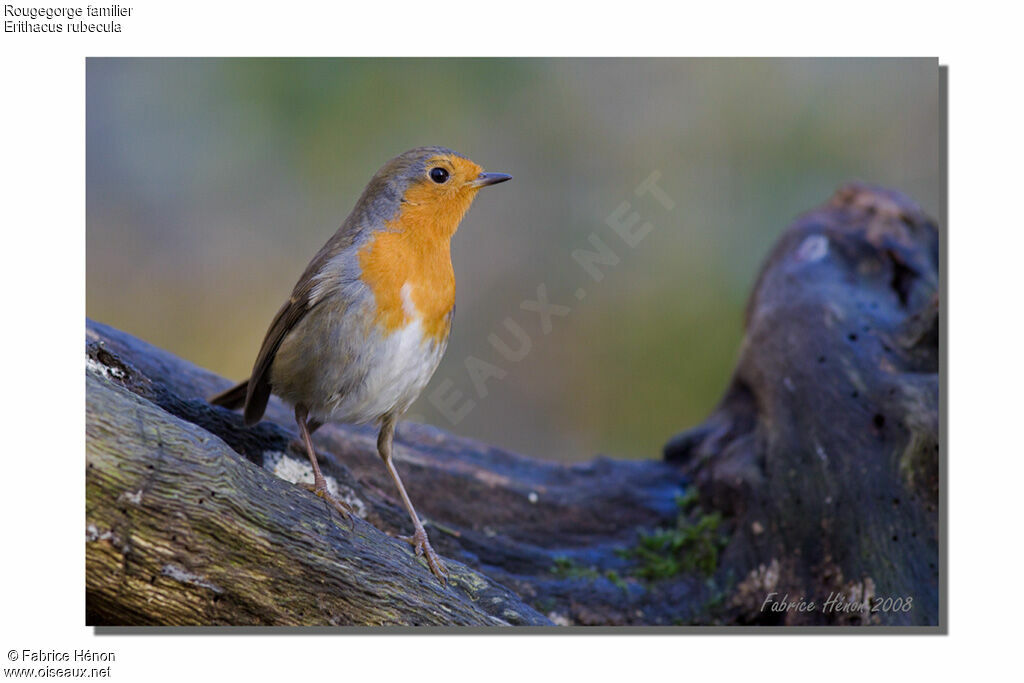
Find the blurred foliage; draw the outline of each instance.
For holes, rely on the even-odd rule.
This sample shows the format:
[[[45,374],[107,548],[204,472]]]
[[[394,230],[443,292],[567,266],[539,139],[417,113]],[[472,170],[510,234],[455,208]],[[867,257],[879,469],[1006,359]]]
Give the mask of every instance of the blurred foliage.
[[[453,243],[459,306],[448,353],[432,383],[412,411],[413,418],[522,452],[569,461],[602,452],[627,457],[656,457],[668,436],[703,419],[724,389],[740,343],[743,305],[762,258],[793,216],[825,200],[839,184],[854,178],[902,189],[935,213],[939,201],[938,76],[936,60],[409,59],[90,59],[87,63],[87,313],[221,373],[239,379],[247,375],[267,325],[309,259],[343,220],[365,183],[386,159],[417,144],[442,144],[463,152],[490,170],[511,172],[516,180],[481,194]],[[592,234],[612,246],[621,260],[596,283],[572,260],[571,251],[589,247]],[[653,228],[635,247],[627,247],[608,226],[608,218],[624,202]],[[492,333],[511,342],[504,320],[509,317],[530,334],[531,352],[520,362],[505,361],[487,339]],[[474,406],[454,425],[426,398],[445,379]],[[539,316],[520,307],[542,284],[551,301],[571,308],[545,333]],[[671,211],[633,190],[655,170],[674,205]],[[464,365],[469,356],[494,364],[502,376],[475,388]]]

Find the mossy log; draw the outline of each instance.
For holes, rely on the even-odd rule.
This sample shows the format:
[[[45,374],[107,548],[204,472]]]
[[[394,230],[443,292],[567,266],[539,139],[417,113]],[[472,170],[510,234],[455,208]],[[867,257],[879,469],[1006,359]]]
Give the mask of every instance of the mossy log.
[[[329,504],[290,482],[310,475],[288,408],[273,398],[263,423],[246,429],[239,415],[205,402],[231,382],[101,323],[87,321],[86,605],[89,624],[457,625],[835,623],[935,624],[938,618],[937,553],[938,333],[937,228],[910,201],[887,191],[851,186],[787,231],[762,272],[748,311],[747,336],[732,384],[709,421],[669,442],[664,460],[622,461],[602,457],[575,466],[535,460],[417,424],[400,424],[395,446],[396,463],[452,576],[444,588],[398,536],[412,531],[375,450],[374,429],[327,424],[313,436],[323,472],[357,515],[346,521]],[[862,595],[913,595],[911,612],[777,614],[760,608],[768,591],[825,599],[829,589]]]

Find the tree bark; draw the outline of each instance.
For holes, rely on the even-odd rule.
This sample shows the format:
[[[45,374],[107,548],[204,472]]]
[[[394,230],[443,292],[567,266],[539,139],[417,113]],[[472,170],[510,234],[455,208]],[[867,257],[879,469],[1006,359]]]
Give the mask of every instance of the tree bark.
[[[324,501],[266,472],[234,454],[221,439],[91,372],[87,378],[87,607],[92,624],[459,625],[545,624],[546,620],[509,591],[460,564],[453,564],[447,590],[422,566],[405,542],[393,539],[359,518],[347,521]]]
[[[937,624],[939,615],[939,237],[936,225],[909,198],[884,189],[853,185],[841,189],[828,204],[801,217],[781,238],[763,268],[747,310],[747,334],[732,382],[718,408],[704,424],[671,440],[664,453],[695,480],[703,498],[733,521],[735,530],[723,562],[748,571],[732,597],[733,621],[759,623],[834,623]],[[865,613],[769,613],[759,610],[766,592],[823,601],[834,592],[849,601],[874,597],[873,605],[890,609]],[[902,600],[898,610],[885,600]]]
[[[575,466],[534,460],[421,425],[401,424],[395,440],[395,462],[453,577],[443,588],[407,544],[392,537],[412,530],[376,452],[374,429],[328,424],[313,435],[325,476],[357,514],[347,522],[330,505],[290,481],[310,474],[288,407],[273,398],[263,423],[246,429],[239,415],[205,402],[231,383],[113,328],[87,321],[86,604],[89,624],[465,625],[634,624],[936,624],[938,619],[938,240],[936,227],[910,200],[886,190],[850,186],[786,231],[761,273],[748,309],[747,333],[735,375],[720,405],[704,424],[671,440],[663,460],[623,461],[601,458]],[[861,597],[912,597],[910,611],[772,612],[762,602],[772,592],[822,601],[832,592],[843,593],[845,602]]]

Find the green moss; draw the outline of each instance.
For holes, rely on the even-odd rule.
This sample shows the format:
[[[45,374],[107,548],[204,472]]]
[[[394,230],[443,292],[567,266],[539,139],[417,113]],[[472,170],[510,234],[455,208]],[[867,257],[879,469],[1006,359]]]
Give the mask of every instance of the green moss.
[[[707,576],[712,575],[718,567],[719,553],[726,546],[727,538],[719,532],[722,519],[718,512],[704,514],[698,503],[696,490],[692,489],[687,494],[676,499],[680,510],[675,527],[655,529],[652,533],[642,532],[635,547],[620,551],[620,555],[638,562],[631,572],[635,577],[650,581],[668,578],[683,573],[698,572]]]
[[[706,585],[709,593],[700,610],[703,615],[720,609],[725,606],[727,594],[726,587],[719,587],[714,578],[709,578]],[[731,580],[727,582],[731,584]]]
[[[624,591],[628,593],[628,586],[625,580],[614,570],[608,570],[604,571],[604,576],[615,585]]]
[[[554,558],[554,564],[550,570],[556,577],[574,579],[578,578],[589,579],[597,579],[601,574],[593,567],[582,567],[569,557],[563,556],[558,556]]]
[[[551,597],[545,597],[537,600],[533,603],[534,608],[543,614],[547,614],[555,610],[557,603],[555,599]]]
[[[549,571],[559,578],[595,580],[603,577],[624,591],[628,593],[628,585],[616,570],[609,569],[601,572],[595,567],[583,567],[570,558],[563,556],[556,556],[554,560],[554,564]]]
[[[691,487],[682,495],[676,496],[675,501],[678,508],[683,512],[687,512],[695,508],[699,502],[699,493],[696,487]]]

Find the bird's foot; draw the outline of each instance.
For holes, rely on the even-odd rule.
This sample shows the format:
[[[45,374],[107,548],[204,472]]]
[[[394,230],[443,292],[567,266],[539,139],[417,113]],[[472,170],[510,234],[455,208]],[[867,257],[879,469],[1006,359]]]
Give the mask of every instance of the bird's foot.
[[[325,480],[321,479],[313,484],[299,484],[304,488],[312,492],[332,505],[341,515],[345,519],[350,521],[354,515],[354,511],[352,507],[329,492]]]
[[[449,573],[445,565],[438,554],[434,551],[430,544],[425,530],[420,525],[412,536],[399,536],[400,539],[405,541],[413,545],[416,556],[424,556],[432,573],[436,576],[443,586],[446,585]]]

